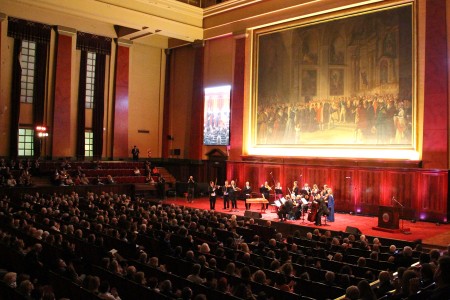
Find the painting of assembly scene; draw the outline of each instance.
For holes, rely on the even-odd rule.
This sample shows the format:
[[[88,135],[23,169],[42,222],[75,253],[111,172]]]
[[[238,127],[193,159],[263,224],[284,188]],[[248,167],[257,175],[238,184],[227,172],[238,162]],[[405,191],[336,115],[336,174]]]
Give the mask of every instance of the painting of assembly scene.
[[[371,147],[408,148],[412,147],[415,128],[415,100],[413,84],[413,39],[412,6],[408,5],[308,24],[304,24],[283,29],[277,28],[256,33],[256,66],[254,82],[256,89],[252,108],[254,124],[253,140],[256,146],[284,145],[289,146],[296,145],[300,147],[314,145],[322,146],[333,145]]]

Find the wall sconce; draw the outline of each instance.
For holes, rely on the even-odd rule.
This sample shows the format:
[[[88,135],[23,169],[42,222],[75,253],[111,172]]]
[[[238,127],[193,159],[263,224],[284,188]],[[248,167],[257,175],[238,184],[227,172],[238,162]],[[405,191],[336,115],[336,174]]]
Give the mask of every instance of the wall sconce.
[[[47,127],[43,126],[36,126],[36,132],[38,137],[41,138],[48,137]]]

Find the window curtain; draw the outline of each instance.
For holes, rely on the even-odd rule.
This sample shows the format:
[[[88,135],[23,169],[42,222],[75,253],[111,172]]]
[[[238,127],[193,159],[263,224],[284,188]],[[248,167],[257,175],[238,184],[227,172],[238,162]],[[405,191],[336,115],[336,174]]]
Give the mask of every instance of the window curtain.
[[[48,45],[50,41],[51,29],[50,25],[9,17],[8,20],[8,36],[14,38],[13,69],[11,96],[11,114],[10,137],[10,156],[15,159],[18,155],[18,134],[20,111],[21,78],[22,72],[20,63],[20,56],[22,40],[27,40],[36,42],[36,52],[33,99],[33,116],[35,125],[43,125],[44,119],[45,88],[46,82],[46,75],[48,56]],[[35,156],[40,156],[40,142],[35,136],[34,145]]]
[[[46,89],[46,78],[48,50],[48,44],[41,43],[37,43],[36,46],[35,74],[34,78],[33,105],[33,117],[35,126],[41,125],[45,125],[44,117]],[[35,133],[34,142],[34,154],[37,158],[41,156],[41,138],[38,138]]]
[[[22,71],[20,61],[20,57],[22,42],[23,41],[19,39],[14,39],[13,64],[12,86],[11,91],[11,107],[10,136],[10,151],[9,151],[11,158],[17,158],[18,154],[18,130],[19,126],[20,106],[21,82],[21,75]]]
[[[95,82],[94,98],[93,117],[92,129],[93,133],[93,155],[95,159],[100,159],[102,155],[103,147],[103,130],[104,108],[104,99],[105,77],[106,55],[102,54],[97,54],[96,61],[95,78],[94,82]]]
[[[80,68],[79,78],[78,97],[77,130],[77,142],[76,151],[77,159],[82,160],[85,158],[85,120],[86,86],[86,80],[87,58],[87,51],[81,51]]]
[[[103,131],[104,109],[105,70],[106,66],[106,56],[111,54],[111,48],[112,38],[94,35],[82,32],[77,32],[77,49],[83,52],[95,52],[96,54],[95,78],[94,83],[93,118],[92,122],[93,142],[93,153],[94,159],[101,159],[103,148]],[[78,132],[77,136],[80,137],[81,131],[83,135],[83,152],[84,150],[84,122],[78,125]],[[80,77],[84,75],[84,81],[86,81],[86,71],[82,73],[80,69]],[[81,149],[81,145],[77,144],[77,149]],[[83,87],[85,94],[85,83]]]

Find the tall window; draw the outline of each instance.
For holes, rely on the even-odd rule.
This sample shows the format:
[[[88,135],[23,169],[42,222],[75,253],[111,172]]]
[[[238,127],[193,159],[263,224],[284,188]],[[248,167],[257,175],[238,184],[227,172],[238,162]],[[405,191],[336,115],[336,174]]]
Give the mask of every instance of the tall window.
[[[92,52],[87,52],[87,59],[86,80],[86,108],[93,108],[94,96],[94,88],[96,57],[96,53]]]
[[[23,128],[19,128],[18,147],[18,155],[21,156],[33,156],[34,154],[34,130],[32,129]]]
[[[35,72],[36,45],[36,43],[28,40],[22,40],[21,61],[21,66],[22,70],[21,79],[21,94],[20,101],[24,103],[33,103],[34,76]]]
[[[85,131],[85,157],[93,157],[93,132],[91,131]]]

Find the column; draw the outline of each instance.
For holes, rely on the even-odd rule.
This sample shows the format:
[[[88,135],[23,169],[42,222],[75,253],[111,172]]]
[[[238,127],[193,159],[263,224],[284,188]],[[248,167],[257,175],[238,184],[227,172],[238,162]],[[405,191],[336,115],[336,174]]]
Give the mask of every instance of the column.
[[[71,138],[74,133],[71,125],[72,121],[71,96],[72,54],[73,42],[76,30],[59,26],[57,29],[58,34],[57,36],[55,77],[54,94],[53,127],[50,131],[52,142],[52,158],[63,157],[71,157],[73,153],[71,151]]]
[[[116,63],[115,82],[114,117],[113,138],[113,152],[112,156],[115,158],[127,158],[129,150],[128,143],[128,122],[129,100],[129,79],[130,57],[130,47],[132,46],[132,42],[124,39],[118,39],[117,42]]]

